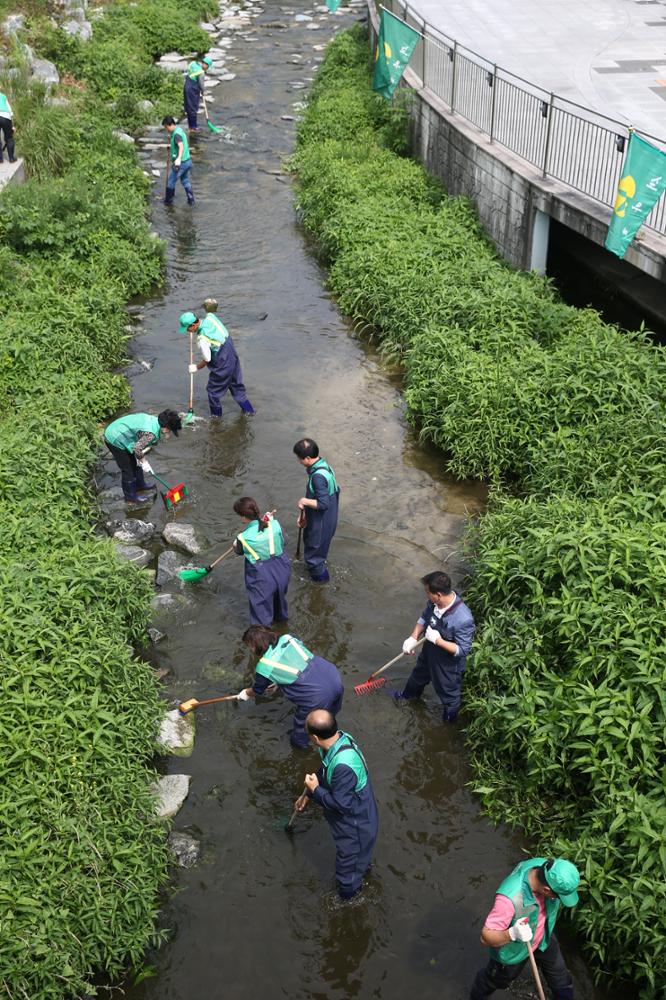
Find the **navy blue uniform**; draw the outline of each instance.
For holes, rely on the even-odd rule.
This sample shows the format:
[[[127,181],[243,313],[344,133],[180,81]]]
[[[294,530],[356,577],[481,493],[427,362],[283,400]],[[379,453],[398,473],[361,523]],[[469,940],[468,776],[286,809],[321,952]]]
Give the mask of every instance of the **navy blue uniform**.
[[[217,351],[212,352],[211,359],[207,364],[209,375],[207,390],[210,412],[214,416],[222,416],[221,397],[228,389],[234,399],[245,412],[253,412],[242,378],[241,365],[230,335]]]
[[[326,820],[329,824],[336,848],[336,878],[340,895],[344,898],[350,898],[362,888],[363,877],[371,863],[373,849],[378,835],[378,812],[370,779],[363,755],[352,737],[341,731],[339,738],[322,756],[322,766],[317,773],[319,785],[310,796],[323,807]]]
[[[427,641],[424,644],[416,663],[401,696],[407,699],[419,698],[426,685],[431,682],[443,706],[445,721],[453,721],[460,707],[462,683],[467,657],[470,651],[475,630],[475,624],[470,610],[457,595],[452,605],[440,616],[435,615],[435,604],[429,601],[419,620],[419,624],[436,629],[444,640],[455,643],[459,649],[456,655]]]
[[[340,490],[330,466],[321,458],[308,468],[308,484],[306,492],[307,497],[317,500],[317,508],[304,507],[306,523],[303,536],[304,546],[304,560],[312,579],[318,582],[325,582],[329,577],[326,565],[327,555],[337,526]]]
[[[288,683],[281,683],[274,675],[267,677],[257,672],[253,685],[253,691],[258,695],[263,694],[270,683],[276,683],[281,691],[296,707],[290,740],[293,745],[300,748],[306,748],[310,746],[309,738],[305,730],[305,720],[310,711],[320,708],[329,710],[336,716],[342,706],[344,691],[342,681],[335,665],[321,657],[314,655],[294,680],[290,678]]]

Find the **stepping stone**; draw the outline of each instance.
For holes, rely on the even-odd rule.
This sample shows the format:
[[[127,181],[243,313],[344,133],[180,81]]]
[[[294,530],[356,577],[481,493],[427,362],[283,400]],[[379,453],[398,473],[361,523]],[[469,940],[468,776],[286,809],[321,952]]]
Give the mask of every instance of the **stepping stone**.
[[[156,818],[165,819],[171,818],[177,814],[188,794],[191,776],[183,774],[162,775],[150,787],[156,798],[155,811]]]
[[[159,750],[180,757],[187,757],[191,755],[194,749],[195,731],[195,712],[183,716],[176,707],[167,713],[162,721],[157,739],[157,743]]]
[[[200,842],[190,835],[184,832],[172,831],[167,838],[167,843],[176,860],[176,864],[180,867],[186,869],[192,867],[199,859],[201,851],[200,846]]]

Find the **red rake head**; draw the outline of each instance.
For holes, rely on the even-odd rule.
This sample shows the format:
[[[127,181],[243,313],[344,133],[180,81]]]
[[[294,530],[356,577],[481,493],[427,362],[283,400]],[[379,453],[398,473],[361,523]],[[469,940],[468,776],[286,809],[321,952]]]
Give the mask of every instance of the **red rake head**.
[[[186,485],[181,483],[171,488],[162,494],[163,501],[167,509],[171,509],[188,496],[188,489]]]
[[[355,686],[354,690],[357,695],[363,695],[375,692],[386,683],[386,678],[370,679],[362,683]]]

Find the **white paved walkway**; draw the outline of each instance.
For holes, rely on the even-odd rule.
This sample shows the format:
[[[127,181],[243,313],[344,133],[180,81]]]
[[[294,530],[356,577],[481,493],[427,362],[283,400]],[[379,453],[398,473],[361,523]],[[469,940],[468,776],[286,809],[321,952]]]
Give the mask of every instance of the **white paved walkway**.
[[[562,96],[662,138],[666,138],[666,0],[409,0],[409,7],[438,29],[506,69]]]

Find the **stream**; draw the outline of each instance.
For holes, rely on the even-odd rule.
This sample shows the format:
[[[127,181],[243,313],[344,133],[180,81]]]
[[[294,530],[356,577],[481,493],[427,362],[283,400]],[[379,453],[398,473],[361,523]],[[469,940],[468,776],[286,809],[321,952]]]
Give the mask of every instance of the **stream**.
[[[254,495],[262,509],[276,508],[294,554],[296,505],[307,476],[291,451],[294,441],[313,436],[342,484],[340,522],[329,556],[330,586],[311,584],[302,563],[293,563],[289,629],[315,651],[338,665],[347,687],[340,724],[358,740],[367,757],[381,816],[372,874],[360,901],[341,906],[334,891],[334,848],[324,818],[314,807],[297,820],[293,837],[283,831],[306,770],[316,767],[315,754],[290,748],[291,705],[284,698],[210,706],[197,712],[197,738],[191,758],[166,757],[162,770],[192,775],[189,795],[173,826],[200,839],[203,854],[195,868],[175,871],[161,922],[171,930],[166,944],[145,959],[155,974],[123,990],[129,1000],[216,1000],[224,998],[404,998],[456,1000],[466,998],[475,972],[487,959],[478,937],[498,884],[528,848],[516,833],[487,822],[470,792],[462,723],[444,727],[431,687],[420,705],[398,706],[382,692],[359,699],[352,686],[399,651],[425,603],[419,577],[442,567],[461,580],[461,537],[467,517],[484,509],[485,487],[445,477],[441,455],[422,447],[406,422],[398,375],[385,367],[371,346],[357,339],[326,290],[326,277],[296,220],[291,180],[280,169],[294,142],[298,102],[322,55],[316,48],[364,13],[359,6],[333,17],[300,1],[283,8],[269,1],[245,32],[232,32],[228,67],[237,77],[215,88],[212,113],[225,133],[202,132],[193,152],[194,211],[188,208],[180,185],[173,209],[160,205],[163,181],[155,182],[152,223],[169,244],[167,289],[135,309],[134,363],[129,370],[135,410],[187,409],[188,339],[178,334],[178,315],[213,295],[234,339],[256,415],[247,418],[227,395],[222,420],[209,422],[204,371],[195,376],[195,413],[202,418],[150,455],[151,464],[170,483],[186,481],[191,497],[172,515],[159,503],[137,515],[162,527],[171,516],[198,527],[209,543],[202,565],[224,549],[242,526],[231,508],[236,497]],[[172,582],[163,589],[185,596],[188,603],[158,612],[153,623],[167,635],[147,655],[165,674],[165,695],[170,701],[235,692],[251,678],[252,660],[239,638],[249,623],[241,560],[228,560],[196,586]],[[576,947],[563,942],[580,998],[600,1000]],[[393,667],[387,688],[404,682],[413,660]],[[102,486],[120,485],[116,469],[107,463]],[[517,993],[531,996],[526,972]],[[314,21],[296,21],[294,15],[308,12]]]

